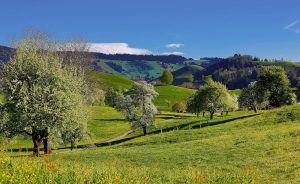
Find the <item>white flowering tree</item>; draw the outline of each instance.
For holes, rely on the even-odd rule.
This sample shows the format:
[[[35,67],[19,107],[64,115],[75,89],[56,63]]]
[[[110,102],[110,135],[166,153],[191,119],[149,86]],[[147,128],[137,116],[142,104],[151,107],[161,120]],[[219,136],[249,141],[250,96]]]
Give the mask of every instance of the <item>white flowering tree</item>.
[[[86,123],[86,111],[83,102],[82,88],[83,78],[80,71],[75,67],[67,67],[63,68],[61,60],[54,50],[50,42],[46,40],[41,41],[39,38],[30,37],[21,41],[17,46],[16,54],[8,64],[4,68],[4,78],[2,82],[3,91],[6,99],[1,111],[0,131],[8,137],[13,137],[20,134],[30,135],[34,146],[34,155],[39,156],[40,146],[44,142],[44,152],[49,153],[49,138],[57,138],[61,139],[63,134],[67,131],[72,131],[70,127],[76,128],[82,126]]]
[[[139,81],[141,82],[135,82],[132,87],[132,88],[127,91],[124,96],[121,96],[120,100],[121,101],[117,104],[116,109],[124,113],[125,117],[125,119],[131,123],[133,129],[140,128],[142,128],[145,136],[147,133],[147,129],[149,126],[153,126],[155,123],[155,116],[158,112],[158,111],[153,102],[153,101],[158,95],[153,86],[143,81]]]

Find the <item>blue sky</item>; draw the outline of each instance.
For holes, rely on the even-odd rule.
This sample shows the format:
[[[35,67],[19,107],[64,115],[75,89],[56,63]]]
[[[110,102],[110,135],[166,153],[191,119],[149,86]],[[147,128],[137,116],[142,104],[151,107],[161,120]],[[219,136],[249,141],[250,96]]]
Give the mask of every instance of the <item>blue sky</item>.
[[[20,37],[26,28],[31,28],[46,31],[60,39],[69,39],[73,37],[83,37],[93,43],[93,49],[105,52],[152,53],[156,54],[163,53],[175,53],[194,58],[215,56],[220,57],[226,57],[236,53],[249,54],[265,58],[284,58],[300,62],[300,0],[294,0],[166,0],[80,0],[53,0],[49,1],[43,0],[9,0],[0,4],[0,44],[7,45],[12,37]]]

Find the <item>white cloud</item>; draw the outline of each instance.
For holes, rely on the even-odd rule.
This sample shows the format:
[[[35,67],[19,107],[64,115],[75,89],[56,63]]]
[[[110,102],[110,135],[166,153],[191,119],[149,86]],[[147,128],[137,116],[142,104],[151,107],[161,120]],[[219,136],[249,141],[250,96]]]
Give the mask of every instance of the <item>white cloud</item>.
[[[168,48],[172,48],[172,49],[176,48],[180,48],[180,47],[184,46],[184,44],[178,43],[170,43],[172,44],[167,44],[166,47]]]
[[[133,48],[129,47],[128,43],[91,43],[90,46],[90,52],[97,52],[107,54],[129,54],[144,55],[148,55],[153,53],[151,51],[147,49],[137,48]]]
[[[294,32],[300,34],[300,27],[298,26],[297,26],[300,22],[297,20],[289,24],[284,27],[285,30],[289,30]]]
[[[179,52],[175,51],[176,52],[165,52],[160,54],[165,55],[180,55],[180,56],[185,54],[183,52]]]

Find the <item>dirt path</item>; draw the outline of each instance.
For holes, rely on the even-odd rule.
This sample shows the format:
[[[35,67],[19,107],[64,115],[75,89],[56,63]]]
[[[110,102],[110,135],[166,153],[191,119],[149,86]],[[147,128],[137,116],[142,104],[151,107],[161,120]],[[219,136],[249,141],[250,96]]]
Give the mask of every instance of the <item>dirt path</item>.
[[[102,143],[108,143],[106,144],[112,143],[112,142],[125,137],[130,134],[136,131],[137,130],[138,130],[138,128],[136,129],[130,130],[115,137],[108,140]]]

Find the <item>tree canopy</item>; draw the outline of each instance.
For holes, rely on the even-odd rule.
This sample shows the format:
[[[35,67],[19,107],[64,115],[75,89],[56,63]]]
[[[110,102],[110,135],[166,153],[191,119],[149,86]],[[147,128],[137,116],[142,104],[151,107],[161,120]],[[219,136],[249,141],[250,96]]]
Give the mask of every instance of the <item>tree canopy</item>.
[[[83,102],[82,88],[83,84],[83,74],[75,67],[62,67],[62,63],[60,58],[54,51],[53,46],[49,41],[42,42],[40,39],[26,38],[18,43],[15,56],[12,59],[4,68],[4,78],[2,82],[3,90],[6,98],[4,106],[1,113],[2,119],[0,124],[1,130],[6,136],[11,137],[21,134],[25,134],[31,136],[34,146],[34,154],[39,156],[39,148],[42,142],[47,143],[49,138],[62,139],[62,134],[72,131],[70,127],[77,128],[86,126],[87,111]]]
[[[173,83],[173,77],[172,73],[170,69],[165,69],[162,75],[162,77],[161,82],[165,84],[169,85]]]
[[[282,67],[278,66],[264,66],[266,67],[262,67],[259,73],[257,82],[257,86],[258,94],[261,95],[264,93],[269,93],[269,97],[268,99],[271,106],[273,106],[277,107],[286,104],[287,96],[291,91],[290,87],[290,83],[285,71]]]
[[[123,112],[125,116],[125,119],[130,122],[133,129],[140,128],[142,128],[145,136],[147,133],[147,127],[154,125],[155,121],[155,116],[158,112],[158,111],[153,102],[153,101],[158,95],[158,94],[154,89],[154,87],[150,84],[149,84],[144,81],[138,81],[140,82],[135,82],[131,88],[126,92],[125,92],[124,96],[121,96],[120,100],[117,104],[116,109],[119,111]]]
[[[234,103],[232,96],[229,93],[227,89],[223,84],[209,80],[206,84],[200,87],[196,94],[192,95],[189,100],[188,103],[188,110],[193,113],[196,113],[197,115],[201,112],[207,111],[210,112],[210,119],[213,119],[213,116],[215,112],[220,111],[225,111],[229,109],[234,107],[233,103]]]

